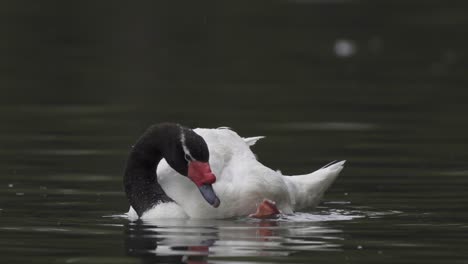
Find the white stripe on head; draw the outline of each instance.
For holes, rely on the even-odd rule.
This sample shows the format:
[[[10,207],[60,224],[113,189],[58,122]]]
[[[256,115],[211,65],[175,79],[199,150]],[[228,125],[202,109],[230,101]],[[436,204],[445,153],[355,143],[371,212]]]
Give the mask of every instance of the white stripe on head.
[[[187,146],[186,147],[185,137],[185,133],[183,128],[181,127],[180,139],[181,143],[184,153],[184,154],[189,156],[191,160],[195,160],[194,159],[189,150]]]

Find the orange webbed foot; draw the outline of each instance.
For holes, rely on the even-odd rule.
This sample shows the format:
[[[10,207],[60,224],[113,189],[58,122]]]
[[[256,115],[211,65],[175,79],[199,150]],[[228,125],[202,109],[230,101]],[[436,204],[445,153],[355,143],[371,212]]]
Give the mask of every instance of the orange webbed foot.
[[[257,211],[253,214],[249,215],[249,217],[256,218],[264,219],[267,218],[271,218],[276,216],[281,213],[280,212],[276,206],[275,202],[267,199],[264,199],[260,205],[258,206]]]

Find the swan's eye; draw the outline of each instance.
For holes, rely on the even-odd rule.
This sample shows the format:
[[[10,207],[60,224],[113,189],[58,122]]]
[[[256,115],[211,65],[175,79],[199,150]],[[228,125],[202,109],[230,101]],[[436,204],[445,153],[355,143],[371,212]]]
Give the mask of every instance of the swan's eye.
[[[186,156],[184,156],[186,160],[187,161],[191,161],[192,159],[190,155],[186,154],[184,155]]]

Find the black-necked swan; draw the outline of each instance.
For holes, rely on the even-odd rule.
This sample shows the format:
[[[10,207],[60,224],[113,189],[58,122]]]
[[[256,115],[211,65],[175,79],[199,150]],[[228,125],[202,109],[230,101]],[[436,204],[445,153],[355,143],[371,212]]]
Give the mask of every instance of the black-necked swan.
[[[258,161],[250,148],[260,137],[242,138],[235,132],[227,128],[207,129],[190,129],[178,124],[165,123],[150,126],[133,147],[128,158],[124,178],[124,184],[127,197],[131,206],[127,216],[131,219],[174,218],[227,218],[254,215],[261,204],[274,205],[281,213],[290,214],[296,210],[316,206],[325,191],[336,178],[343,167],[345,161],[335,162],[309,174],[293,176],[286,176],[265,166]]]

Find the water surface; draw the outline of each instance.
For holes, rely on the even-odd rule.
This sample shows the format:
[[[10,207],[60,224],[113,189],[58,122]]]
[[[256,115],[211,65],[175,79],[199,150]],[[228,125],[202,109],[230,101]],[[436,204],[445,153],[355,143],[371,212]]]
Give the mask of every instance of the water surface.
[[[468,42],[464,32],[468,24],[465,3],[429,1],[423,3],[356,1],[275,1],[267,3],[201,3],[184,5],[159,2],[131,6],[116,0],[112,6],[83,1],[74,4],[36,2],[25,5],[20,1],[1,6],[2,28],[0,81],[0,255],[5,263],[326,263],[466,263],[468,259],[468,191],[468,151],[466,49]],[[121,216],[129,209],[122,187],[122,173],[128,151],[139,136],[151,123],[174,121],[193,127],[230,126],[242,136],[267,136],[252,148],[264,164],[285,174],[301,174],[313,171],[333,160],[347,160],[345,169],[326,194],[318,208],[271,220],[236,219],[216,220],[162,220],[146,222],[131,222]]]

